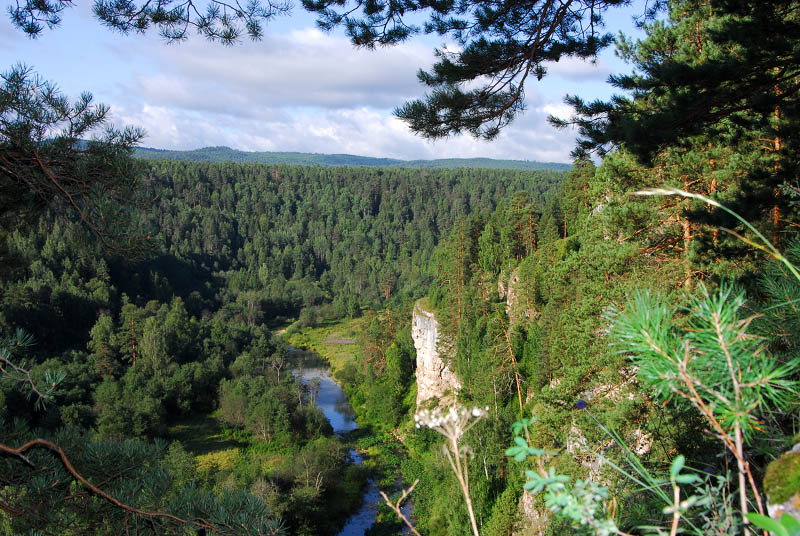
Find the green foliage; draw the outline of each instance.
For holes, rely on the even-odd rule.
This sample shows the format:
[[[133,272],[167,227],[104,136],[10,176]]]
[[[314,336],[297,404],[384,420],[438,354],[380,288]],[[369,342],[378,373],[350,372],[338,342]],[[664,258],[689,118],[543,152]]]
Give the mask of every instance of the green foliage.
[[[486,536],[502,536],[507,534],[509,527],[518,526],[520,519],[518,512],[520,495],[519,491],[512,486],[508,486],[498,498],[491,511],[492,513],[488,521],[483,525],[482,530]]]
[[[761,2],[722,2],[712,10],[702,9],[702,4],[694,0],[668,2],[668,17],[651,21],[645,28],[649,37],[641,42],[620,39],[619,54],[636,68],[632,74],[612,77],[612,84],[621,89],[634,92],[632,97],[617,97],[608,103],[595,102],[587,105],[577,98],[569,99],[577,105],[578,111],[596,117],[604,114],[605,120],[592,125],[590,121],[580,123],[587,142],[578,146],[587,149],[598,143],[620,142],[640,153],[653,153],[667,145],[677,145],[696,135],[742,136],[754,130],[779,129],[792,136],[794,129],[788,126],[785,119],[772,117],[777,107],[785,111],[789,119],[797,103],[781,90],[783,84],[792,84],[793,76],[783,79],[776,65],[797,64],[797,39],[781,39],[779,35],[797,35],[798,19],[797,3],[790,1],[771,2],[767,10]]]
[[[669,14],[647,22],[642,42],[619,39],[619,51],[638,71],[614,81],[634,94],[608,103],[576,103],[587,149],[620,145],[597,166],[582,158],[569,173],[328,167],[149,161],[141,182],[152,186],[154,205],[138,226],[120,228],[131,236],[151,236],[158,254],[135,262],[88,254],[78,245],[89,236],[84,228],[63,225],[63,198],[32,195],[9,177],[1,195],[2,336],[24,327],[39,344],[25,350],[33,385],[51,385],[47,369],[67,372],[54,393],[58,403],[41,410],[26,398],[28,382],[0,381],[1,411],[53,429],[77,423],[106,441],[166,434],[176,423],[219,408],[225,450],[206,452],[195,461],[178,446],[156,454],[172,467],[169,486],[189,484],[194,472],[198,497],[249,488],[295,534],[331,533],[357,498],[358,469],[345,467],[344,450],[313,406],[314,386],[301,386],[288,375],[287,349],[268,329],[298,320],[294,333],[347,316],[363,322],[357,351],[348,350],[338,373],[362,421],[377,434],[396,430],[412,459],[398,461],[406,480],[421,479],[413,496],[420,529],[430,536],[470,532],[458,488],[433,432],[410,432],[409,415],[414,402],[413,351],[407,327],[410,304],[427,291],[443,332],[445,359],[460,378],[459,402],[490,408],[492,416],[464,434],[475,455],[463,462],[470,479],[470,504],[484,534],[507,534],[525,485],[568,520],[552,522],[551,530],[661,530],[677,521],[683,533],[737,534],[763,468],[792,426],[797,387],[800,280],[787,279],[799,245],[782,257],[764,243],[766,234],[782,240],[797,222],[796,38],[797,2],[745,3],[668,1]],[[521,109],[521,86],[502,85],[502,77],[522,72],[544,75],[540,62],[566,55],[589,56],[608,41],[593,32],[600,18],[569,19],[616,3],[571,4],[576,11],[551,11],[561,4],[536,2],[494,6],[476,2],[439,6],[426,29],[459,38],[463,49],[443,55],[432,73],[422,74],[434,93],[399,111],[419,131],[431,136],[463,130],[491,138]],[[339,20],[341,2],[309,2],[329,25],[344,23],[355,40],[367,44],[402,40],[415,31],[395,18],[429,9],[428,4],[379,4]],[[45,90],[23,106],[68,112],[87,125],[102,115],[86,98],[71,106]],[[47,121],[20,121],[28,154],[73,148],[74,144],[45,133]],[[521,424],[507,461],[502,455],[508,424],[530,413],[537,419]],[[106,154],[133,174],[122,132]],[[169,158],[261,158],[217,149]],[[398,457],[380,438],[361,443],[395,465]],[[19,5],[18,15],[53,14],[58,4]],[[533,467],[526,485],[516,464],[547,457],[549,468]],[[104,144],[87,145],[73,171],[101,154]],[[682,194],[681,198],[630,196],[644,188]],[[233,27],[206,26],[207,36],[234,39]],[[737,464],[732,476],[721,469],[735,466],[704,428],[721,438]],[[537,27],[555,29],[541,42],[521,42]],[[465,85],[487,74],[497,93]],[[53,515],[72,521],[72,513],[54,497]],[[575,399],[588,399],[592,413],[573,411]],[[389,486],[396,475],[382,467],[380,482]],[[759,248],[785,263],[761,262]],[[146,499],[174,492],[153,486]],[[704,283],[685,303],[679,289],[695,289]],[[776,521],[766,528],[789,531],[791,525]],[[156,23],[146,8],[138,24]],[[719,474],[708,476],[691,468],[708,466]],[[24,88],[27,74],[6,81]],[[101,4],[108,21],[121,14]],[[373,22],[390,22],[381,34]],[[745,239],[718,231],[722,225]],[[333,164],[355,162],[342,155]]]
[[[0,153],[4,162],[0,176],[0,221],[5,229],[10,231],[26,223],[35,225],[41,210],[46,207],[54,209],[69,221],[78,223],[93,234],[106,250],[134,256],[147,249],[146,241],[133,224],[136,215],[132,209],[141,201],[141,187],[136,183],[140,165],[130,157],[134,147],[142,137],[142,131],[129,127],[120,131],[106,125],[109,110],[107,106],[93,104],[91,94],[85,93],[73,104],[52,83],[42,80],[24,65],[17,65],[1,75],[0,96]],[[96,132],[105,129],[103,136],[96,136]]]
[[[772,346],[777,353],[784,354],[791,354],[795,349],[800,341],[797,337],[800,332],[800,280],[791,273],[787,265],[783,262],[770,262],[765,265],[763,270],[759,275],[759,285],[765,297],[765,306],[762,311],[763,317],[762,321],[765,326],[756,325],[763,331],[777,337]],[[786,248],[785,257],[786,261],[796,267],[800,262],[800,242],[795,240],[789,243]]]
[[[619,533],[616,523],[610,517],[605,503],[609,496],[607,487],[600,486],[594,482],[580,479],[572,484],[569,477],[559,473],[551,466],[546,471],[539,457],[546,455],[544,450],[531,447],[527,438],[529,433],[528,428],[533,421],[529,418],[514,423],[512,427],[515,445],[505,450],[505,454],[520,463],[531,457],[537,458],[539,469],[525,471],[527,480],[523,488],[534,494],[544,492],[544,504],[553,513],[571,521],[574,527],[587,526],[598,536],[606,536]]]
[[[741,533],[741,520],[732,505],[730,496],[726,491],[730,485],[730,475],[716,476],[686,467],[684,455],[679,455],[670,463],[669,472],[653,474],[619,436],[596,421],[599,428],[623,451],[625,463],[620,467],[604,455],[591,452],[634,486],[632,493],[638,503],[648,497],[660,504],[663,517],[653,524],[658,511],[651,511],[648,515],[649,525],[636,527],[643,534],[664,534],[668,523],[674,533],[682,523],[681,533],[703,535],[711,533],[731,536]],[[533,456],[536,469],[524,471],[528,480],[523,487],[533,493],[542,493],[545,508],[575,528],[584,527],[596,535],[627,534],[620,523],[636,518],[623,512],[619,521],[613,517],[617,498],[611,500],[608,487],[600,486],[596,482],[579,479],[574,482],[551,465],[546,467],[548,454],[529,446],[528,432],[532,420],[524,419],[513,424],[515,446],[506,450],[506,454],[519,462]],[[578,406],[588,412],[585,401],[579,401]]]
[[[761,429],[762,415],[771,410],[784,410],[792,404],[799,384],[792,378],[800,368],[800,359],[782,363],[765,355],[765,340],[746,332],[753,317],[742,317],[745,295],[728,285],[723,285],[713,294],[702,285],[698,294],[690,297],[683,311],[686,315],[684,329],[676,326],[676,308],[667,306],[661,299],[648,293],[639,293],[626,305],[624,315],[610,310],[611,334],[621,352],[632,355],[633,361],[639,369],[638,376],[653,387],[657,398],[667,400],[676,395],[689,401],[709,419],[715,420],[727,431],[739,426],[746,441]]]
[[[65,373],[62,369],[54,372],[48,369],[44,372],[44,381],[40,383],[34,381],[29,370],[27,370],[25,361],[16,359],[19,353],[23,352],[34,344],[33,337],[22,330],[17,328],[14,337],[9,337],[0,341],[0,367],[2,371],[1,382],[17,387],[20,383],[27,399],[35,395],[35,403],[37,408],[43,408],[46,402],[52,399],[54,393],[65,377]]]
[[[84,143],[77,139],[102,122],[106,109],[92,107],[88,96],[72,107],[45,83],[42,92],[16,109],[22,119],[46,119],[47,111],[73,119],[75,130],[57,135],[58,123],[18,121],[20,133],[28,127],[39,137],[22,148],[54,160],[67,148],[82,158],[57,172],[103,169],[97,162],[116,166],[117,174],[75,193],[77,219],[102,242],[121,247],[132,257],[137,236],[153,245],[152,256],[137,260],[86,255],[87,229],[66,226],[54,214],[68,204],[42,189],[38,198],[11,181],[3,194],[4,221],[23,216],[28,225],[11,227],[2,233],[2,261],[15,269],[4,273],[2,331],[18,326],[29,328],[39,344],[31,353],[31,377],[56,387],[46,368],[65,370],[68,376],[57,393],[61,403],[48,413],[28,403],[23,396],[31,391],[2,387],[3,411],[56,430],[65,423],[80,425],[110,445],[128,438],[152,438],[169,433],[170,426],[209,411],[219,402],[228,450],[203,454],[195,465],[188,452],[177,446],[162,454],[175,469],[174,482],[196,487],[200,503],[212,492],[227,498],[234,487],[254,490],[285,516],[293,534],[331,533],[341,517],[328,514],[331,507],[346,512],[357,497],[343,489],[360,478],[334,479],[344,466],[342,446],[331,437],[328,423],[313,405],[313,390],[304,389],[286,374],[285,349],[263,325],[283,323],[287,315],[298,315],[302,324],[315,325],[340,315],[360,316],[367,307],[401,304],[423,293],[431,279],[429,263],[434,246],[458,218],[478,210],[493,209],[511,191],[526,190],[525,205],[540,202],[562,174],[477,170],[381,170],[149,163],[137,183],[151,186],[154,205],[137,226],[130,223],[131,208],[106,204],[103,196],[126,198],[128,180],[142,169],[128,159],[137,132],[111,132],[106,139]],[[369,337],[376,347],[368,357],[369,379],[352,398],[369,408],[368,419],[392,430],[413,403],[413,347],[406,327],[396,332],[390,317],[388,327],[376,325]],[[484,505],[497,491],[497,456],[482,458],[486,483],[475,487],[481,515],[489,514]],[[15,20],[33,34],[39,31],[32,16],[53,16],[56,4],[20,5]],[[180,30],[170,25],[177,11],[156,22],[145,5],[137,22],[139,31],[154,22],[170,37],[179,38]],[[213,16],[203,28],[207,36],[228,40],[236,37],[233,26],[213,26]],[[522,251],[533,243],[530,224],[524,237],[506,233],[507,248]],[[117,7],[97,4],[98,15],[125,31]],[[51,500],[53,515],[72,521],[56,495]],[[445,511],[446,526],[463,527],[464,518]],[[6,81],[25,87],[28,74],[21,70]],[[98,227],[93,215],[104,214],[108,229]],[[240,518],[236,522],[256,528],[257,520]],[[492,449],[493,433],[478,436]],[[155,502],[163,488],[142,496]],[[516,223],[523,220],[522,206],[515,206]]]
[[[800,523],[791,516],[784,513],[778,521],[766,516],[754,513],[751,513],[746,516],[754,525],[778,536],[795,536],[800,534]]]
[[[536,453],[577,443],[600,444],[609,441],[605,431],[583,429],[569,409],[577,398],[590,398],[599,419],[620,432],[615,441],[622,451],[601,449],[602,461],[638,479],[634,484],[625,476],[610,479],[606,495],[619,498],[619,526],[635,527],[664,514],[663,507],[681,516],[683,526],[694,533],[734,534],[741,529],[741,513],[726,492],[732,478],[727,474],[695,480],[691,473],[672,481],[666,471],[651,471],[673,461],[667,452],[683,452],[693,463],[718,467],[722,463],[708,440],[697,441],[702,427],[710,425],[719,437],[748,421],[744,437],[759,454],[773,451],[757,432],[764,426],[781,436],[793,420],[788,414],[796,388],[797,357],[784,351],[792,346],[794,281],[779,280],[788,265],[771,263],[765,273],[775,272],[766,286],[774,297],[757,306],[767,313],[763,319],[748,318],[742,291],[733,293],[730,286],[696,295],[684,309],[671,305],[680,299],[677,287],[692,287],[698,274],[738,277],[749,283],[757,265],[749,263],[752,251],[713,261],[699,254],[705,243],[693,236],[687,242],[685,232],[710,234],[714,231],[686,219],[683,205],[627,195],[649,184],[680,185],[686,169],[712,170],[716,186],[732,194],[747,186],[738,181],[752,160],[714,160],[716,154],[673,152],[654,170],[638,163],[623,151],[608,156],[600,168],[578,164],[563,182],[560,195],[548,200],[537,227],[537,247],[516,258],[513,248],[498,248],[505,238],[512,245],[513,229],[502,231],[502,222],[512,220],[504,207],[456,225],[437,255],[441,275],[430,295],[446,335],[452,340],[451,365],[464,385],[459,396],[507,408],[513,394],[513,353],[528,407],[538,419],[530,424],[530,448]],[[643,382],[653,362],[659,365],[651,374],[658,399],[673,400],[689,389],[680,383],[679,365],[687,348],[691,358],[687,366],[699,389],[712,388],[703,395],[716,426],[690,404],[673,404],[662,410],[649,402],[648,391],[637,387],[621,353],[656,354],[651,340],[641,339],[643,325],[628,326],[630,338],[619,341],[619,352],[608,346],[607,312],[631,308],[631,296],[663,296],[638,305],[636,311],[670,341],[664,345],[671,359],[635,358]],[[577,496],[565,487],[553,505],[572,508],[578,523],[596,506],[605,509],[600,492],[582,485]],[[586,484],[586,468],[594,466],[579,454],[561,452],[550,460],[555,473]],[[763,222],[749,223],[714,200],[716,211],[727,214],[748,236],[763,237]],[[423,485],[417,492],[423,515],[434,515],[440,488]],[[636,441],[652,437],[654,447],[641,462],[625,446],[625,439]],[[654,491],[644,500],[630,491],[640,486]],[[739,396],[733,392],[731,377],[742,377]],[[676,486],[685,488],[677,504],[669,491]],[[722,341],[731,355],[731,368],[727,364],[718,342]],[[668,248],[683,241],[686,248],[674,254]],[[615,317],[613,335],[625,321]],[[512,455],[528,456],[520,444]],[[727,242],[725,252],[737,251]],[[706,198],[690,192],[699,202]]]
[[[189,28],[193,28],[207,39],[225,44],[235,43],[244,32],[253,40],[259,40],[263,35],[263,24],[278,15],[287,13],[292,5],[285,3],[252,3],[245,7],[239,6],[235,8],[212,0],[201,12],[195,7],[168,4],[156,6],[145,3],[139,6],[129,3],[124,5],[112,2],[97,2],[93,7],[93,14],[101,23],[122,33],[144,33],[153,26],[160,36],[169,41],[184,41],[188,36]],[[50,29],[60,25],[62,12],[72,4],[62,0],[48,0],[43,2],[22,2],[8,9],[12,24],[30,37],[35,38],[41,34],[45,25]]]
[[[39,449],[28,451],[26,456],[31,462],[31,467],[19,468],[19,461],[6,457],[0,459],[0,495],[4,504],[13,510],[25,512],[24,516],[9,516],[13,533],[22,533],[30,529],[67,534],[118,532],[137,534],[181,533],[188,528],[199,529],[205,519],[206,529],[219,534],[239,534],[244,532],[233,527],[249,527],[253,534],[282,534],[286,533],[260,500],[242,491],[233,491],[221,497],[195,487],[195,475],[188,460],[179,447],[168,447],[164,442],[147,443],[142,441],[97,441],[76,429],[63,429],[52,434],[41,430],[30,430],[20,423],[11,425],[2,424],[2,436],[12,445],[19,445],[31,436],[50,439],[67,452],[72,466],[91,483],[103,483],[103,490],[131,507],[148,512],[168,512],[186,521],[181,522],[167,516],[129,512],[92,493],[70,475],[55,453]],[[70,500],[62,500],[69,494]]]
[[[761,230],[770,233],[777,246],[796,220],[790,185],[796,180],[798,161],[795,118],[796,99],[788,98],[786,88],[797,83],[795,73],[782,79],[777,63],[798,64],[798,39],[775,38],[779,35],[795,35],[799,21],[797,2],[774,1],[767,10],[761,2],[723,2],[711,9],[696,0],[677,0],[666,3],[668,16],[645,24],[647,38],[639,42],[620,38],[618,53],[634,67],[632,74],[613,77],[612,83],[632,94],[614,97],[610,102],[585,103],[577,97],[567,99],[576,109],[583,138],[576,153],[596,150],[602,153],[613,146],[635,154],[646,170],[653,170],[648,186],[677,187],[713,198],[736,211]],[[744,228],[725,211],[688,203],[683,204],[684,226],[685,252],[699,268],[716,279],[728,280],[739,275],[735,261],[754,254],[742,241],[721,231],[697,232],[695,222],[739,231]],[[754,139],[767,140],[758,144],[750,143]]]

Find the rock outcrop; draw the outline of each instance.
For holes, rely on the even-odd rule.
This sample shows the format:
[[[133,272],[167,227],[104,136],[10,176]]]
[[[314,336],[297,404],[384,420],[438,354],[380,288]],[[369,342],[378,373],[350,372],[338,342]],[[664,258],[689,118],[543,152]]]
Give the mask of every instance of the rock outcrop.
[[[446,360],[441,357],[449,351],[450,344],[441,337],[440,328],[434,313],[425,308],[423,299],[415,304],[412,321],[412,328],[411,332],[416,351],[417,407],[430,399],[440,399],[449,393],[453,393],[460,389],[460,383],[456,375],[448,366]]]
[[[778,521],[783,514],[788,514],[800,520],[800,442],[796,442],[793,448],[768,465],[764,481],[764,490],[767,496],[767,507],[769,515]]]
[[[601,476],[601,470],[605,464],[606,453],[614,446],[614,441],[607,436],[599,444],[590,445],[580,429],[574,421],[566,437],[566,451],[581,465],[588,470],[588,478],[603,485],[609,485]],[[607,399],[617,403],[624,399],[633,400],[637,368],[632,365],[619,370],[619,382],[598,384],[591,389],[580,393],[579,398],[589,403],[603,399]],[[650,452],[654,441],[651,435],[643,431],[639,426],[623,433],[623,439],[632,452],[638,456],[644,456]]]
[[[515,527],[514,531],[512,532],[513,536],[544,536],[547,532],[547,527],[550,520],[550,512],[541,503],[537,504],[534,494],[524,489],[520,502],[520,510],[522,514],[524,522],[523,526]]]

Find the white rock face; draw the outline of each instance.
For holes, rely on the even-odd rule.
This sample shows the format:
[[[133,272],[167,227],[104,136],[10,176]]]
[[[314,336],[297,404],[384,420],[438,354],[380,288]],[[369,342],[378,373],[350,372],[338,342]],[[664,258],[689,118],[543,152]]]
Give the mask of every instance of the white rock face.
[[[614,447],[614,442],[609,438],[604,439],[600,444],[589,445],[581,430],[573,421],[566,442],[566,449],[578,463],[588,469],[588,478],[604,485],[610,484],[601,478],[601,470],[605,464],[604,457],[607,451]],[[620,368],[620,381],[612,384],[598,384],[590,390],[580,393],[579,398],[588,402],[604,398],[617,402],[625,398],[629,400],[634,400],[633,386],[638,368],[634,366]],[[638,456],[643,456],[650,452],[654,441],[652,436],[638,427],[629,431],[623,438],[631,450]]]
[[[506,308],[506,314],[510,317],[513,308],[517,305],[518,299],[518,287],[520,282],[519,267],[511,273],[508,282],[506,300],[507,307]]]
[[[443,352],[447,351],[449,345],[440,339],[439,325],[433,312],[424,310],[418,301],[414,308],[411,332],[416,351],[417,407],[429,399],[440,398],[449,392],[456,392],[461,386],[457,376],[449,368],[441,356]]]

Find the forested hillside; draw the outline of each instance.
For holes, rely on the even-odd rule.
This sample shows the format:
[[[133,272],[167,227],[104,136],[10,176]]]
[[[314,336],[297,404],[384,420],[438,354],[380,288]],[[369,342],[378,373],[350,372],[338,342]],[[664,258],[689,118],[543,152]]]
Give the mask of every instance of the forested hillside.
[[[679,520],[689,534],[742,534],[741,503],[731,473],[736,451],[726,451],[702,410],[706,397],[722,396],[730,380],[719,345],[733,335],[734,359],[752,363],[741,373],[765,386],[760,404],[741,410],[754,420],[745,442],[753,488],[759,490],[768,464],[793,442],[797,392],[797,311],[793,304],[800,292],[800,284],[779,261],[762,258],[756,248],[743,247],[737,235],[748,233],[741,222],[726,220],[733,235],[701,222],[714,215],[705,203],[673,196],[639,196],[634,193],[648,187],[676,188],[685,185],[662,171],[660,176],[622,151],[606,157],[601,167],[580,160],[543,210],[520,193],[496,211],[457,220],[435,259],[437,276],[422,307],[433,312],[441,326],[439,351],[460,382],[456,397],[462,406],[488,409],[488,414],[458,439],[470,455],[463,456],[470,476],[470,496],[480,534],[567,534],[595,521],[633,534],[650,533],[641,526],[668,526],[668,498],[639,489],[647,474],[652,486],[666,488],[671,464],[678,454],[699,474],[697,487],[683,491],[703,503],[683,511]],[[369,347],[358,367],[345,368],[338,377],[359,386],[349,394],[375,426],[398,426],[409,457],[400,468],[406,484],[419,479],[413,493],[416,528],[423,534],[470,534],[469,517],[452,464],[439,448],[438,434],[415,425],[406,413],[414,387],[397,380],[395,371],[411,344],[407,330],[394,336],[373,322]],[[796,213],[781,207],[779,222],[772,218],[775,198],[768,199],[753,222],[790,252],[791,262],[800,261],[794,233],[780,230],[796,226]],[[545,468],[533,462],[517,463],[504,456],[513,422],[530,421],[516,439],[545,461]],[[713,174],[693,188],[717,188],[734,198],[747,191],[738,180],[721,181]],[[556,488],[559,478],[571,482],[589,479],[603,490],[576,483],[574,492]],[[539,480],[538,496],[525,491],[524,484]],[[748,483],[749,511],[760,511]],[[392,534],[403,526],[398,520],[379,534]],[[773,474],[767,497],[784,477]],[[690,339],[705,329],[711,341]],[[587,533],[613,534],[590,524]],[[679,364],[697,351],[697,364]],[[451,440],[446,423],[434,427]],[[668,385],[682,377],[694,378],[687,384]],[[561,508],[555,501],[575,503],[574,509]],[[357,369],[370,371],[359,381]],[[407,406],[387,404],[393,397]],[[717,366],[721,377],[708,373]]]
[[[185,151],[163,150],[143,147],[136,149],[135,155],[140,158],[185,161],[280,164],[316,166],[353,166],[419,168],[447,169],[462,168],[537,170],[567,171],[571,165],[562,163],[515,160],[502,160],[487,158],[459,158],[424,160],[407,160],[367,157],[344,154],[324,154],[289,152],[252,152],[235,150],[227,147],[209,147]]]
[[[513,192],[522,191],[542,203],[563,179],[559,172],[334,168],[150,161],[142,168],[141,181],[151,200],[140,213],[138,232],[148,245],[138,260],[106,254],[86,231],[48,214],[5,235],[2,323],[7,354],[27,366],[36,385],[50,370],[64,374],[53,402],[42,407],[30,394],[29,384],[3,377],[2,413],[18,420],[5,422],[7,437],[29,437],[29,426],[43,427],[74,459],[92,455],[93,449],[117,449],[119,439],[192,438],[180,432],[185,423],[198,423],[213,411],[222,426],[223,444],[241,453],[196,460],[181,446],[137,444],[126,456],[162,459],[169,477],[140,473],[148,492],[137,495],[129,486],[133,479],[84,463],[81,468],[123,500],[142,505],[161,494],[171,497],[170,512],[200,507],[212,499],[185,495],[184,486],[194,483],[207,494],[233,488],[250,491],[268,504],[251,503],[242,515],[270,520],[280,516],[291,534],[329,534],[359,502],[362,477],[354,467],[344,470],[345,451],[313,403],[314,393],[293,379],[289,369],[297,366],[284,341],[275,337],[270,328],[299,317],[298,326],[315,325],[323,320],[361,316],[363,310],[401,304],[422,295],[432,281],[431,262],[436,245],[459,217],[493,210]],[[76,516],[84,530],[95,530],[104,518],[122,520],[125,514],[94,504],[96,515],[82,516],[54,490],[21,496],[14,491],[35,475],[20,473],[15,460],[7,460],[3,502],[31,514],[6,519],[14,528],[55,526],[66,516]],[[64,506],[41,513],[34,506],[45,499]],[[201,456],[210,448],[206,444],[190,453]],[[130,470],[145,470],[135,460]]]
[[[5,76],[0,108],[0,284],[0,532],[12,533],[337,535],[371,481],[389,496],[368,536],[398,535],[407,525],[422,536],[710,535],[798,534],[800,491],[798,416],[800,396],[800,177],[800,1],[671,0],[643,6],[641,41],[618,37],[615,47],[632,71],[609,80],[622,93],[606,101],[567,96],[575,116],[553,124],[577,127],[579,138],[570,170],[429,169],[303,166],[134,159],[138,130],[107,131],[105,138],[84,144],[84,134],[104,116],[85,96],[72,106],[20,67]],[[304,1],[326,30],[342,25],[356,46],[400,43],[423,29],[404,25],[404,15],[428,14],[425,31],[455,38],[461,46],[439,53],[431,71],[418,74],[430,93],[395,110],[412,131],[431,139],[461,133],[492,140],[525,108],[523,85],[563,57],[591,58],[614,37],[596,32],[618,0],[435,3]],[[302,349],[324,351],[357,417],[359,430],[337,436],[315,402],[320,385],[297,380],[297,370],[316,357]],[[181,40],[180,16],[144,7],[131,19],[132,4],[98,3],[98,17],[118,28],[157,26],[168,39]],[[212,8],[207,19],[186,15],[208,38],[235,41],[232,21]],[[35,13],[58,13],[49,3],[17,9],[17,23],[33,34],[42,30]],[[236,19],[256,38],[267,15],[256,1]]]
[[[457,400],[468,408],[486,408],[488,413],[463,434],[454,432],[456,417],[418,419],[445,437],[446,458],[434,446],[439,435],[406,426],[410,460],[401,467],[406,482],[420,481],[413,491],[417,528],[424,534],[678,534],[755,534],[752,522],[777,534],[791,533],[792,519],[770,523],[767,507],[797,496],[788,456],[766,467],[797,440],[798,380],[796,305],[799,290],[797,228],[797,40],[787,38],[799,23],[797,2],[777,2],[767,8],[739,3],[671,1],[667,18],[649,22],[645,41],[618,41],[618,51],[635,68],[634,74],[612,78],[613,84],[632,93],[606,102],[570,98],[581,133],[573,169],[544,209],[517,195],[503,209],[460,219],[438,250],[436,277],[423,308],[434,313],[442,328],[439,351],[458,379]],[[442,124],[430,122],[422,103],[405,113],[427,135],[435,136]],[[456,440],[475,456],[464,455],[471,483],[467,501],[456,449],[447,447]],[[452,104],[432,96],[423,104],[438,111]],[[372,367],[389,371],[391,341],[387,341],[384,361]],[[589,158],[592,152],[604,156],[599,167]]]

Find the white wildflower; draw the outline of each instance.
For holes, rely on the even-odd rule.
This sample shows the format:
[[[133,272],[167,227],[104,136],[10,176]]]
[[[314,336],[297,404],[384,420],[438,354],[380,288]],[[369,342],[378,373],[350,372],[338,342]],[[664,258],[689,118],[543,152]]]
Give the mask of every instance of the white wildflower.
[[[432,410],[423,410],[414,415],[417,429],[423,426],[433,429],[449,439],[457,441],[463,434],[473,426],[482,418],[488,415],[488,408],[482,409],[477,407],[469,408],[455,404],[443,412],[439,407]]]
[[[416,414],[414,418],[417,428],[423,426],[431,428],[444,436],[447,440],[442,447],[445,454],[458,481],[464,496],[474,536],[478,536],[479,534],[470,496],[467,456],[471,454],[471,449],[459,445],[459,441],[464,433],[474,426],[480,419],[488,415],[489,408],[482,409],[477,407],[469,408],[455,404],[444,413],[439,407],[432,410],[423,410]]]

